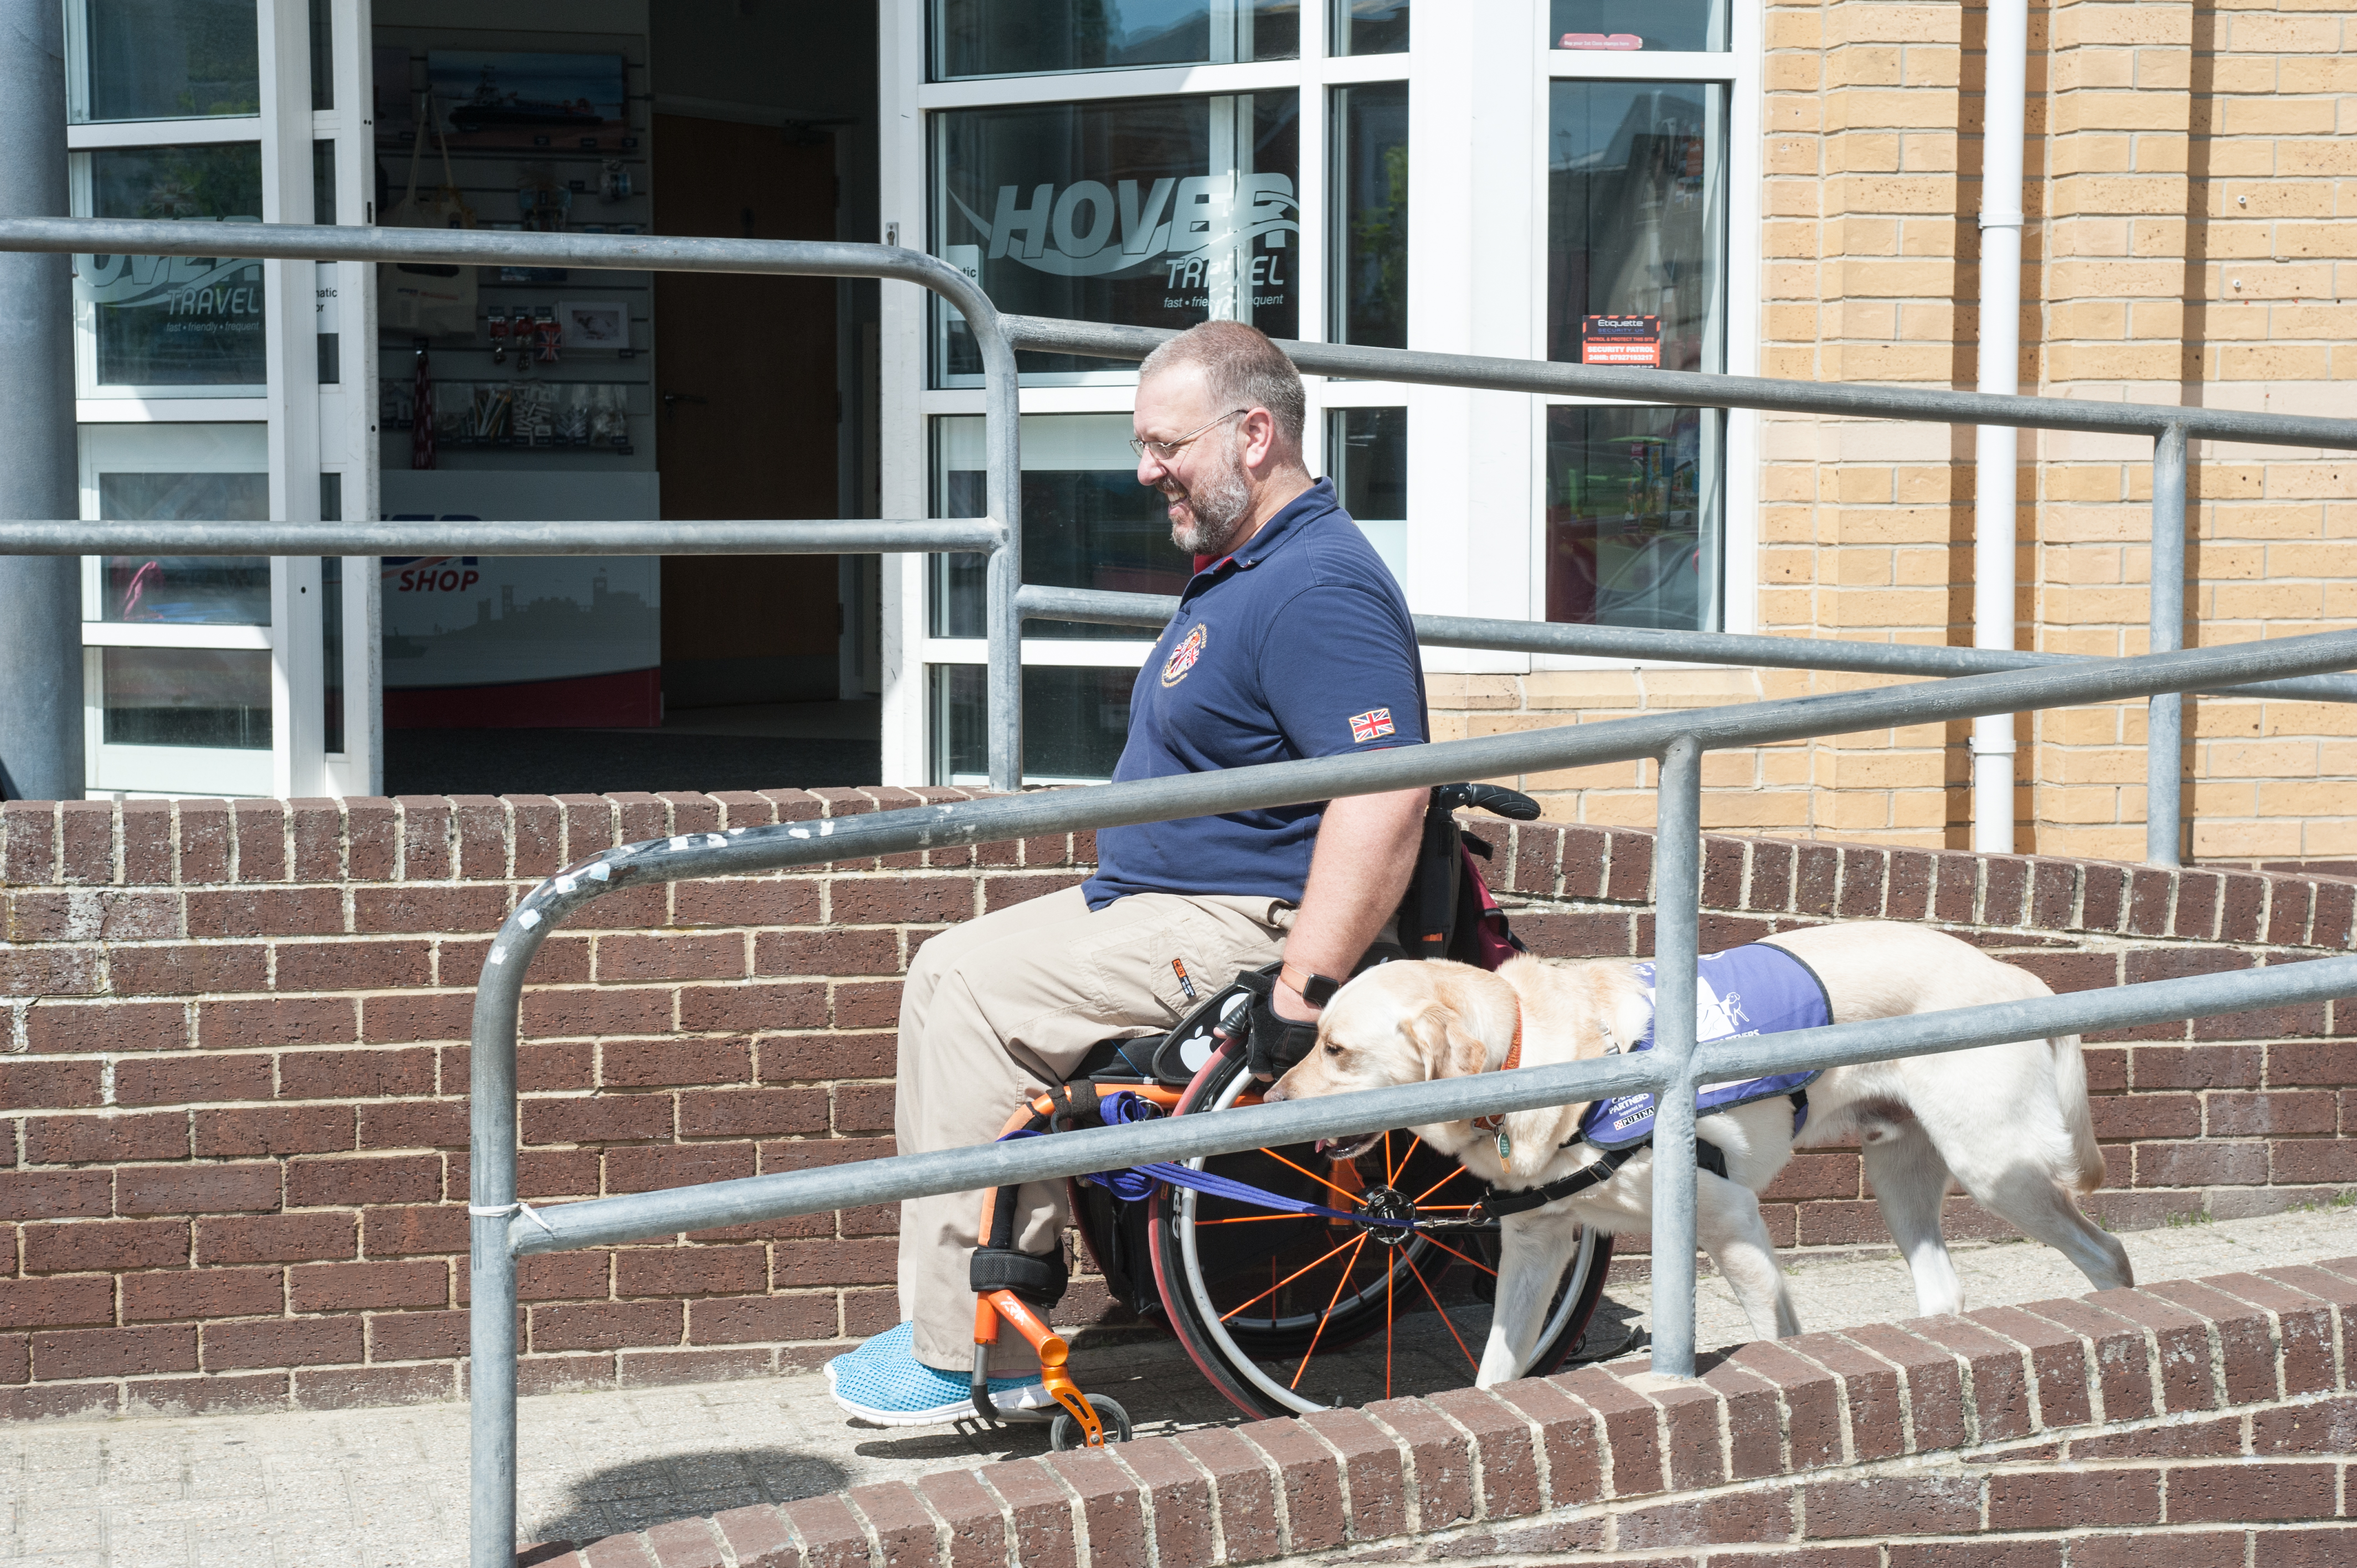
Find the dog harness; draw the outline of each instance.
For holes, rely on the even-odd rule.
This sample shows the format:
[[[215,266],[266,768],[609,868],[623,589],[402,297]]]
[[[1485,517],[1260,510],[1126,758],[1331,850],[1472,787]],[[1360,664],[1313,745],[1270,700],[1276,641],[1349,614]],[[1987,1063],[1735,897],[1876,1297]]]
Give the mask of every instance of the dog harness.
[[[1806,962],[1778,945],[1756,943],[1702,957],[1697,963],[1697,1044],[1823,1026],[1832,1021],[1829,997],[1822,982]],[[1587,1142],[1598,1148],[1603,1157],[1553,1183],[1518,1191],[1491,1190],[1481,1201],[1480,1209],[1491,1218],[1528,1211],[1577,1194],[1609,1180],[1652,1138],[1658,1103],[1651,1093],[1636,1093],[1595,1102],[1582,1117],[1579,1129],[1562,1147]],[[1820,1074],[1813,1070],[1705,1084],[1696,1093],[1697,1114],[1709,1114],[1781,1094],[1793,1103],[1795,1135],[1806,1124],[1806,1087]],[[1631,1051],[1653,1049],[1654,964],[1647,961],[1634,966],[1650,1004],[1647,1023]],[[1706,1140],[1696,1138],[1697,1165],[1717,1176],[1727,1175],[1724,1153]],[[1619,1054],[1620,1044],[1608,1036],[1607,1054]]]

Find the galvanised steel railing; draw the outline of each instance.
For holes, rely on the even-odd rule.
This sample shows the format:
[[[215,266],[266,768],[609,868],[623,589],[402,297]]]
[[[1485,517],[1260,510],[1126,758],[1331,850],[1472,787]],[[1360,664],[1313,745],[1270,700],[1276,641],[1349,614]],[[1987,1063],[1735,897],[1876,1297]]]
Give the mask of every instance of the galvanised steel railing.
[[[2146,435],[2153,439],[2148,650],[2164,652],[2183,647],[2188,439],[2357,449],[2357,422],[2231,410],[2007,395],[1609,367],[1289,341],[1282,345],[1302,371],[1341,377],[1685,406],[1742,408],[1769,412]],[[2181,861],[2182,694],[2167,693],[2152,698],[2147,717],[2147,863],[2174,866]],[[1140,359],[1171,332],[1008,315],[999,324],[1017,348],[1130,360]],[[1572,638],[1541,645],[1536,639],[1460,644],[1532,651],[1584,651]],[[1756,661],[1728,650],[1731,662]]]
[[[942,532],[938,519],[859,524],[715,522],[383,525],[394,532],[345,531],[345,525],[139,523],[102,534],[100,525],[68,521],[0,523],[0,553],[153,550],[182,553],[286,553],[488,552],[531,553],[899,551],[974,548],[985,554],[986,768],[994,789],[1021,785],[1020,619],[1019,595],[1081,592],[1022,588],[1017,349],[1138,360],[1172,332],[999,314],[971,277],[934,257],[898,247],[827,242],[239,223],[232,246],[239,254],[266,259],[528,265],[885,278],[918,283],[961,313],[974,334],[985,367],[987,530],[982,538]],[[2154,405],[1595,366],[1284,340],[1280,344],[1304,371],[1354,378],[1647,403],[2147,435],[2154,439],[2149,648],[2159,652],[2183,646],[2187,441],[2190,438],[2357,450],[2357,421],[2173,405]],[[1449,618],[1420,618],[1427,645],[1902,674],[1933,674],[2019,667],[2063,656],[1856,642],[1677,633]],[[225,248],[221,224],[145,220],[22,219],[0,220],[0,251],[212,255]],[[2151,698],[2147,724],[2147,862],[2173,866],[2182,858],[2181,695]],[[1066,598],[1058,618],[1139,624],[1108,606]],[[2357,698],[2357,682],[2263,693],[2330,702]],[[886,542],[862,532],[825,533],[827,526],[883,528]]]
[[[1420,618],[1419,640],[1440,645],[1958,677],[1921,685],[1662,714],[1373,754],[675,838],[605,852],[535,887],[500,929],[477,989],[471,1094],[472,1565],[508,1568],[515,1530],[516,1258],[874,1202],[1650,1090],[1662,1097],[1654,1174],[1654,1368],[1682,1377],[1694,1372],[1694,1088],[1706,1079],[1854,1062],[2357,993],[2357,957],[1695,1047],[1693,994],[1698,940],[1701,757],[1707,749],[2143,696],[2152,703],[2147,859],[2177,863],[2180,693],[2245,690],[2309,700],[2351,701],[2357,634],[2337,633],[2182,653],[2184,464],[2188,437],[2357,450],[2357,423],[2212,410],[1685,374],[1288,342],[1281,346],[1311,373],[1657,403],[2147,435],[2155,438],[2152,649],[2141,659],[2099,661],[2018,653]],[[1662,763],[1655,873],[1660,1018],[1654,1052],[1034,1140],[530,1209],[516,1198],[516,1045],[522,988],[532,955],[555,925],[608,888],[1161,820],[1649,757]],[[990,779],[1002,791],[1020,783],[1020,621],[1024,614],[1149,625],[1158,607],[1126,596],[1021,586],[1016,347],[1137,360],[1168,333],[1000,316],[966,275],[913,251],[834,243],[237,225],[236,252],[271,259],[523,264],[894,278],[926,286],[966,317],[985,359],[989,517],[974,521],[386,524],[0,522],[0,553],[412,553],[462,548],[506,553],[975,551],[985,552]],[[217,255],[228,238],[216,223],[40,219],[0,221],[0,251]]]
[[[618,1243],[850,1207],[1584,1101],[1642,1090],[1660,1095],[1652,1178],[1652,1368],[1673,1377],[1695,1374],[1695,1089],[1706,1082],[2357,993],[2357,956],[1695,1046],[1695,961],[1699,950],[1701,762],[1707,750],[2010,712],[2313,676],[2357,660],[2357,632],[2337,632],[2210,650],[1979,674],[1930,683],[1645,716],[1380,752],[907,809],[870,815],[686,834],[608,850],[547,879],[522,899],[493,940],[478,990],[471,1031],[470,1290],[473,1568],[506,1568],[515,1545],[517,1259],[532,1253]],[[1648,758],[1661,762],[1655,853],[1656,1047],[1652,1051],[1384,1090],[530,1208],[517,1198],[517,1050],[522,989],[533,954],[554,929],[608,891],[651,883],[748,874],[916,851],[1312,801],[1519,772]]]
[[[237,255],[260,259],[544,266],[895,279],[924,286],[960,312],[974,333],[985,370],[986,519],[908,521],[401,523],[146,523],[107,525],[65,520],[0,523],[0,553],[80,553],[147,549],[178,553],[404,554],[460,550],[472,553],[834,553],[846,551],[972,550],[986,554],[987,768],[994,789],[1019,789],[1022,729],[1019,628],[1014,596],[1021,579],[1016,361],[994,306],[970,276],[933,257],[904,248],[835,242],[124,220],[31,218],[0,220],[0,251],[147,255]]]

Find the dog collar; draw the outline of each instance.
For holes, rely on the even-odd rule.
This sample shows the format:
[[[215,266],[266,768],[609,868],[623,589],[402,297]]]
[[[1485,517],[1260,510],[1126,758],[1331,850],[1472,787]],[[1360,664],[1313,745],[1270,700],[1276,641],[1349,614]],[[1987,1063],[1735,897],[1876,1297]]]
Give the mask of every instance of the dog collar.
[[[1501,1161],[1511,1157],[1511,1140],[1502,1129],[1504,1113],[1472,1119],[1471,1124],[1475,1129],[1495,1134],[1498,1154]],[[1523,1038],[1523,1015],[1518,994],[1515,999],[1515,1017],[1513,1033],[1509,1053],[1500,1070],[1512,1071],[1519,1067]]]

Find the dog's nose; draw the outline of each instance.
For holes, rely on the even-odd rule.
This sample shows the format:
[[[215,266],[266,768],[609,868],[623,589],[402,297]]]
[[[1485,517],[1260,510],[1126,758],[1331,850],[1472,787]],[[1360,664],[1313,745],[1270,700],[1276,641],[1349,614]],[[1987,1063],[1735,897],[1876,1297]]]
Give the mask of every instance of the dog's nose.
[[[1283,1080],[1279,1079],[1262,1091],[1261,1099],[1264,1103],[1271,1103],[1282,1101],[1287,1098],[1283,1086]]]

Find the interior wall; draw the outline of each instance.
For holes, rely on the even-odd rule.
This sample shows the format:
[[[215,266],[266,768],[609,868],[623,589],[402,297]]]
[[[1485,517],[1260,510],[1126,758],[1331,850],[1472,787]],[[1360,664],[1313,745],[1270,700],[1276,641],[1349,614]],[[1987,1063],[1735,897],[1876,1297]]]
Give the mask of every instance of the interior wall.
[[[880,242],[877,111],[877,17],[875,0],[818,5],[814,0],[676,0],[655,9],[651,24],[656,112],[707,119],[733,119],[800,129],[832,141],[838,185],[835,239]],[[843,401],[835,429],[836,516],[880,517],[879,320],[877,284],[846,280],[836,284],[836,385]],[[838,557],[838,694],[845,699],[871,696],[880,691],[880,561],[873,555]]]

